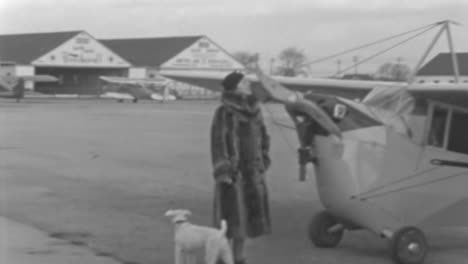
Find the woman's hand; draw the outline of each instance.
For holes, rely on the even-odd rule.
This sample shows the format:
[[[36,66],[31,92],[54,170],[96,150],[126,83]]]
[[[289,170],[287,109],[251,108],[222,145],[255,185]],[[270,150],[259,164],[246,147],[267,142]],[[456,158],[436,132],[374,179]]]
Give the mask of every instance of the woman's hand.
[[[227,184],[231,184],[233,183],[233,179],[227,174],[223,174],[225,175],[221,175],[217,177],[217,182],[220,183]]]

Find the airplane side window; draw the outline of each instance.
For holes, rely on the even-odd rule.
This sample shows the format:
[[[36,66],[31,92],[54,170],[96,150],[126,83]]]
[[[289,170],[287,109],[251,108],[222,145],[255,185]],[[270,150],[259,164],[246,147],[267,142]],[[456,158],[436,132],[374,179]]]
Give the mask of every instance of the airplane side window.
[[[434,109],[433,114],[430,131],[429,133],[428,144],[437,147],[443,147],[444,145],[445,129],[448,116],[448,110],[443,108],[437,107],[437,105]]]
[[[458,112],[460,111],[454,111],[452,114],[451,124],[449,136],[449,140],[447,150],[467,154],[468,154],[468,113]]]

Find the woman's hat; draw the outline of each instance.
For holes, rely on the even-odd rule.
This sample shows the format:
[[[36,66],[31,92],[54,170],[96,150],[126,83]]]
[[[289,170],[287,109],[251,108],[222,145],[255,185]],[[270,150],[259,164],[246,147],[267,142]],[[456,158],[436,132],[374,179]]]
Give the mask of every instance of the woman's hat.
[[[224,88],[225,91],[233,91],[237,89],[237,86],[244,76],[245,75],[239,72],[235,71],[227,75],[221,83]]]

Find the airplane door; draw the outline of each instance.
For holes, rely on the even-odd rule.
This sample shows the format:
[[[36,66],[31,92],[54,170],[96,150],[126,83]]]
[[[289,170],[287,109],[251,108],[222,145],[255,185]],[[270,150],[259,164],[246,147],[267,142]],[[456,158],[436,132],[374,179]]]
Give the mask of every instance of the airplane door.
[[[434,105],[429,106],[427,120],[425,138],[423,145],[416,148],[404,148],[405,145],[399,147],[395,145],[397,156],[390,157],[389,163],[395,164],[382,171],[390,175],[399,171],[404,171],[397,180],[393,180],[383,188],[365,196],[384,208],[388,208],[410,224],[436,225],[440,226],[457,222],[468,221],[468,210],[465,214],[466,218],[460,216],[460,205],[460,201],[467,200],[468,192],[468,125],[468,112],[461,109],[455,109],[449,105]],[[411,164],[415,165],[413,170],[404,169],[405,164],[409,168]],[[410,153],[413,149],[415,153]]]
[[[425,145],[421,154],[421,157],[415,178],[418,178],[413,186],[414,191],[420,193],[426,202],[421,203],[421,210],[426,212],[425,216],[435,215],[442,210],[448,208],[456,201],[463,199],[467,196],[468,180],[468,111],[448,105],[438,104],[432,104],[429,109],[428,121]]]

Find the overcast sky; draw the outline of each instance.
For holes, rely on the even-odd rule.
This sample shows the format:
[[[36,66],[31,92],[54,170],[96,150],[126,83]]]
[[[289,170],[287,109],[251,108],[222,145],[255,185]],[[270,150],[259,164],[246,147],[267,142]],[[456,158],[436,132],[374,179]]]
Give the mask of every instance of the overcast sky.
[[[0,34],[84,30],[98,38],[150,37],[192,35],[206,35],[230,52],[243,51],[259,52],[264,61],[268,61],[286,47],[293,46],[303,50],[310,59],[317,58],[446,19],[454,20],[464,25],[452,28],[456,51],[468,51],[468,0],[293,0],[102,0],[0,0]],[[424,49],[437,32],[435,29],[417,39],[360,67],[360,71],[369,71],[384,62],[394,60],[399,57],[412,64],[422,55]],[[343,69],[351,63],[353,56],[364,58],[392,44],[388,43],[368,50],[359,51],[340,57]],[[319,73],[337,70],[336,60],[310,66],[312,72]],[[445,38],[431,55],[441,51],[448,51]]]

